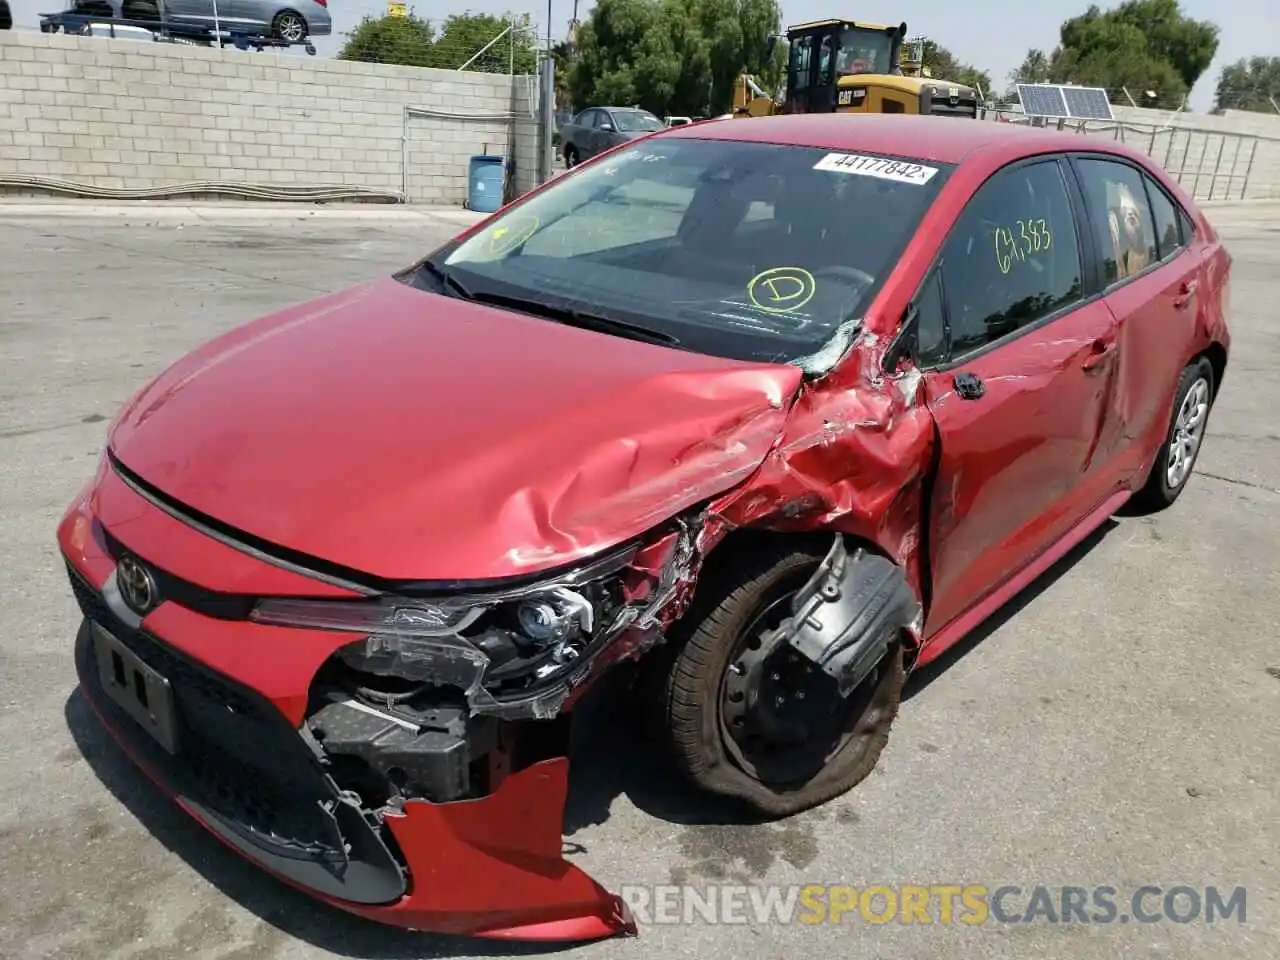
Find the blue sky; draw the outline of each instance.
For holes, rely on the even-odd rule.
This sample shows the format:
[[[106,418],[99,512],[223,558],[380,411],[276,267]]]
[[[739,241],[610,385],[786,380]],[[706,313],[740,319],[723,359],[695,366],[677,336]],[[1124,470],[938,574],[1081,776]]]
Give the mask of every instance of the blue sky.
[[[1056,43],[1061,21],[1087,8],[1088,0],[1056,4],[1018,0],[914,0],[910,3],[885,0],[782,0],[784,23],[834,16],[855,16],[861,19],[889,23],[906,20],[912,33],[922,33],[953,52],[958,57],[990,71],[1000,88],[1031,46],[1050,50]],[[1197,110],[1209,110],[1220,66],[1250,55],[1280,55],[1280,18],[1275,11],[1277,0],[1182,0],[1183,11],[1194,18],[1212,20],[1222,27],[1218,58],[1193,91],[1191,106]],[[439,20],[451,12],[528,12],[539,26],[539,35],[546,35],[547,8],[543,0],[450,0],[415,3],[409,2],[419,16]],[[353,27],[365,15],[385,12],[385,0],[328,0],[335,23],[335,36],[316,40],[319,55],[332,55],[342,43],[341,33]],[[63,0],[11,0],[18,27],[35,28],[39,14],[63,8]],[[573,11],[573,0],[551,0],[552,35],[561,39]],[[579,16],[584,19],[592,0],[581,0]],[[1103,8],[1116,4],[1103,2]]]

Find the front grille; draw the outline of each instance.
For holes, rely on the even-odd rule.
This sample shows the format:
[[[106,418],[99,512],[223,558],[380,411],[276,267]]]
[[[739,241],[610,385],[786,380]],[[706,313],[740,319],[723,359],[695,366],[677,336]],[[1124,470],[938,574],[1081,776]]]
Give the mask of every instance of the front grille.
[[[129,739],[129,745],[172,780],[176,792],[189,797],[234,825],[245,837],[285,855],[340,861],[347,858],[335,822],[321,804],[333,800],[333,793],[319,766],[287,719],[266,700],[183,656],[144,631],[132,629],[113,614],[98,591],[67,566],[74,594],[86,618],[100,624],[148,665],[169,680],[177,709],[182,747],[177,757],[166,753],[101,691],[92,647],[85,652],[91,661],[81,680],[97,687],[99,701],[112,713],[116,730]]]

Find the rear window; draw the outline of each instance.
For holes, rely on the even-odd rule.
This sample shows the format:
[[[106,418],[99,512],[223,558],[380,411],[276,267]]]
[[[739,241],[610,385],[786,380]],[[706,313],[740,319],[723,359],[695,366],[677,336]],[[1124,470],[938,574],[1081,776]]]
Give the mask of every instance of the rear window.
[[[641,111],[614,111],[612,115],[613,121],[620,132],[630,132],[635,133],[654,132],[665,128],[662,121],[652,114]]]
[[[626,320],[678,338],[685,348],[736,359],[783,361],[804,359],[822,347],[842,324],[860,317],[952,168],[899,157],[837,153],[826,149],[686,138],[661,138],[638,143],[567,175],[500,216],[448,254],[444,265],[469,288],[532,298]]]

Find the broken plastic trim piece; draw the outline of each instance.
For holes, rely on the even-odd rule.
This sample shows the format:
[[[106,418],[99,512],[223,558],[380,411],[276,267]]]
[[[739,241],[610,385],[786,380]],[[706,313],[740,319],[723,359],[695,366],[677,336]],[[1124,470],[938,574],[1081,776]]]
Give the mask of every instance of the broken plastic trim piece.
[[[920,614],[921,605],[898,567],[892,561],[861,549],[849,555],[842,536],[837,535],[832,547],[810,580],[792,599],[792,614],[774,633],[783,635],[789,644],[838,682],[840,695],[847,696],[869,676],[895,642]]]

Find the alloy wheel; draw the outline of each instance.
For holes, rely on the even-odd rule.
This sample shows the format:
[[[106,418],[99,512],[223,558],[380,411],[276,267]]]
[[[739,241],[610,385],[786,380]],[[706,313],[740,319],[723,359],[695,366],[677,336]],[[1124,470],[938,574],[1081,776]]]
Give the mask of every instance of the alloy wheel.
[[[1185,482],[1193,467],[1203,439],[1209,406],[1209,384],[1202,376],[1193,383],[1184,397],[1175,418],[1173,433],[1170,440],[1166,468],[1166,481],[1170,489],[1175,489]]]

